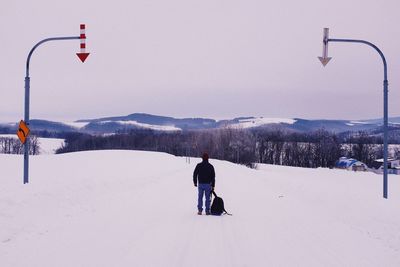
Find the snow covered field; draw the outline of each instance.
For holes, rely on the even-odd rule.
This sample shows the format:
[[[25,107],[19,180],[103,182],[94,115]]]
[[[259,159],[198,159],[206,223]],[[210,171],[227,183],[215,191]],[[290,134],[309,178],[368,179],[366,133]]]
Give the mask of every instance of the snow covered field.
[[[192,159],[191,164],[187,164],[185,159],[161,153],[132,151],[93,151],[56,155],[42,155],[30,157],[30,184],[22,185],[22,155],[0,155],[0,266],[219,266],[400,266],[400,182],[398,176],[389,176],[389,200],[382,199],[382,177],[371,173],[357,173],[337,170],[319,169],[307,169],[261,165],[258,171],[223,161],[209,160],[216,168],[216,191],[224,199],[226,208],[234,216],[196,216],[196,190],[192,181],[192,172],[199,159]]]

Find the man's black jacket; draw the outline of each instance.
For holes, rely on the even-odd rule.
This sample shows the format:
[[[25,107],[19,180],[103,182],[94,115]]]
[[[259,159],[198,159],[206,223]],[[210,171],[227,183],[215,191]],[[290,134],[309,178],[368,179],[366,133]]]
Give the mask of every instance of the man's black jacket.
[[[195,185],[197,185],[197,181],[201,184],[211,184],[212,187],[215,187],[215,174],[214,167],[207,161],[202,161],[201,163],[197,164],[193,174],[193,181]]]

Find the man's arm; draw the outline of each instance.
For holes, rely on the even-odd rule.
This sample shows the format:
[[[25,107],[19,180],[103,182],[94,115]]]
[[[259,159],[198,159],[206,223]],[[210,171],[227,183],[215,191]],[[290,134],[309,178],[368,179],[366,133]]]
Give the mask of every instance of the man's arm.
[[[211,164],[212,170],[212,183],[211,184],[213,189],[215,186],[215,171],[213,166]]]
[[[193,180],[194,186],[197,186],[197,182],[198,170],[198,166],[197,164],[193,174]]]

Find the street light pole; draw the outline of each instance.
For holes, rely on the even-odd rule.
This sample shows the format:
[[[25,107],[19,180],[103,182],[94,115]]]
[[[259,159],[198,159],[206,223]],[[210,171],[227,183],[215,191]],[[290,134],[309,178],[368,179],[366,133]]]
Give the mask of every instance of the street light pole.
[[[73,40],[80,40],[80,53],[77,53],[77,55],[82,62],[83,63],[89,55],[89,53],[86,53],[86,45],[85,41],[86,39],[85,28],[85,24],[80,24],[80,36],[61,37],[57,37],[47,38],[42,40],[35,45],[33,47],[30,51],[27,58],[26,65],[25,88],[25,102],[24,109],[25,107],[24,116],[25,124],[28,128],[30,120],[29,112],[30,104],[30,78],[29,74],[30,60],[33,53],[37,47],[46,42],[52,41]],[[24,184],[29,183],[29,134],[25,134],[24,131],[22,131],[25,138],[27,139],[23,140],[24,146],[24,175],[23,180]],[[29,127],[27,132],[29,133]]]
[[[383,188],[383,197],[387,199],[388,197],[388,136],[388,90],[387,67],[387,63],[384,55],[382,51],[375,45],[369,42],[364,40],[350,39],[337,39],[329,38],[329,29],[324,27],[324,35],[323,40],[324,46],[323,51],[327,52],[323,52],[323,56],[319,58],[324,67],[331,58],[328,58],[327,51],[328,43],[331,42],[359,43],[368,45],[376,50],[380,55],[383,62],[384,72],[383,88],[384,94],[384,108],[383,112],[384,117],[383,121],[384,139],[384,157]]]
[[[29,115],[30,101],[30,79],[29,74],[30,60],[33,53],[37,47],[46,42],[50,41],[65,40],[80,39],[80,36],[75,36],[71,37],[58,37],[48,38],[41,41],[36,44],[30,51],[27,58],[26,65],[25,88],[25,107],[24,118],[25,122],[29,127],[30,113]],[[29,182],[29,136],[27,136],[27,139],[24,145],[24,180],[23,178],[24,184],[25,184]]]

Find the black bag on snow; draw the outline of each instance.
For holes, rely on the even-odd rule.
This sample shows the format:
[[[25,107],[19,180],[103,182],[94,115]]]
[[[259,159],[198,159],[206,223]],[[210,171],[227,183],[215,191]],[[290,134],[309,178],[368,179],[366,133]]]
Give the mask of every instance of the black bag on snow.
[[[231,215],[233,214],[229,214],[224,208],[224,202],[222,198],[218,197],[214,191],[212,191],[213,194],[215,198],[214,199],[211,206],[211,215],[214,215],[219,216],[223,214],[226,214]]]

